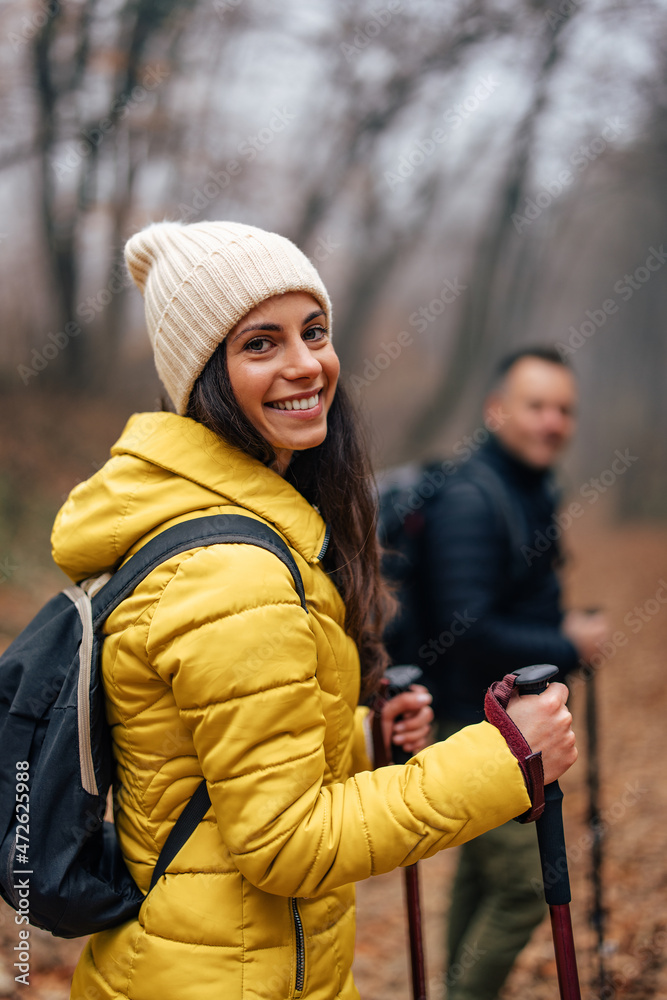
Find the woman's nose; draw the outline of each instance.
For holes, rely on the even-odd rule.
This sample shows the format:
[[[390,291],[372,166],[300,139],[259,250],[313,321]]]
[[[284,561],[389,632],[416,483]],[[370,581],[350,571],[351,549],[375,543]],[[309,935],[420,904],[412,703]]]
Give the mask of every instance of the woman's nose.
[[[318,375],[323,368],[315,354],[299,336],[299,341],[289,345],[286,353],[283,373],[285,377],[294,379],[307,377],[312,378]]]

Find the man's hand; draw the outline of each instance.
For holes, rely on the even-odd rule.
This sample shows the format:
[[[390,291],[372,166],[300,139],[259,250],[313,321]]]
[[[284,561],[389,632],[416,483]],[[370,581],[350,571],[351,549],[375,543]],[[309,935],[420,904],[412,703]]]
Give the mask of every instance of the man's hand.
[[[515,687],[507,707],[507,713],[521,732],[533,752],[541,751],[545,785],[557,780],[577,760],[578,752],[575,743],[575,735],[571,728],[572,717],[566,705],[569,692],[566,686],[557,682],[551,682],[545,691],[538,695],[520,695]]]
[[[585,661],[590,660],[593,655],[600,652],[599,646],[609,638],[610,629],[607,617],[603,612],[570,611],[565,617],[562,628],[563,632],[575,646],[581,658]]]
[[[430,706],[433,697],[423,685],[412,684],[410,689],[396,696],[387,702],[382,710],[382,729],[387,753],[391,758],[391,743],[401,746],[408,754],[414,754],[425,748],[432,742],[431,725],[433,718],[433,712]]]

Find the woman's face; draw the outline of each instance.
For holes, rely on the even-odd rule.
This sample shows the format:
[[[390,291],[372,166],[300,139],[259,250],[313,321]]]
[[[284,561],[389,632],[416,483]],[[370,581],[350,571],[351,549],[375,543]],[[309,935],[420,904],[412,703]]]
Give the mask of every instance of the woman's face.
[[[313,296],[305,292],[289,292],[269,298],[253,309],[232,329],[227,338],[227,365],[232,388],[244,415],[261,435],[272,445],[277,455],[276,469],[282,476],[287,468],[293,451],[311,448],[321,444],[327,434],[327,415],[335,393],[339,372],[339,362],[328,335],[325,312]]]

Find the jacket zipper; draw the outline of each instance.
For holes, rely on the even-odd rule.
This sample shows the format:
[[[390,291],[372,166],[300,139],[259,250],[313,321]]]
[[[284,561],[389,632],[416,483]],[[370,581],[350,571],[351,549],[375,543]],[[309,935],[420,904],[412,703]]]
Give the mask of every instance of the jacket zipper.
[[[317,561],[321,561],[323,558],[328,548],[331,533],[331,529],[330,525],[327,525],[326,528],[324,540],[321,549],[316,558]]]
[[[290,899],[294,921],[296,941],[296,967],[295,984],[293,997],[300,997],[304,987],[305,973],[305,942],[302,923],[298,908],[297,901],[294,897]]]

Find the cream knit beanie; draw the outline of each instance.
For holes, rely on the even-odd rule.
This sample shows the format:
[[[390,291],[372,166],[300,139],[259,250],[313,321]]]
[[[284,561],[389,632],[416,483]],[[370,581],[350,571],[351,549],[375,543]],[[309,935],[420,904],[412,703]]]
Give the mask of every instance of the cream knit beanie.
[[[328,294],[315,268],[304,254],[285,237],[243,224],[230,222],[204,222],[187,225],[165,222],[149,226],[132,237],[126,244],[125,257],[133,280],[144,296],[146,323],[154,354],[157,371],[179,414],[185,413],[193,385],[217,347],[238,322],[251,310],[269,297],[291,291],[305,291],[313,295],[325,311],[330,332],[332,311]]]

